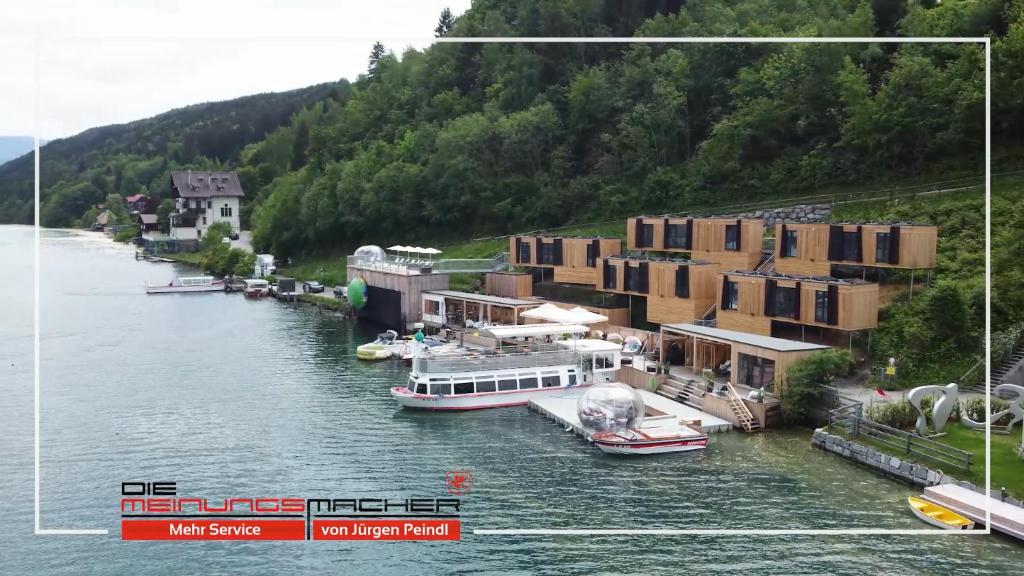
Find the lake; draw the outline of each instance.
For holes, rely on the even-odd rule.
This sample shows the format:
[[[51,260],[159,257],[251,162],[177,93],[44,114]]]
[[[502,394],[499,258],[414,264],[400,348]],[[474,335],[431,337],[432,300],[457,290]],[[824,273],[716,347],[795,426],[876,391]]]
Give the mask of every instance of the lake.
[[[491,528],[924,528],[906,507],[905,496],[918,492],[809,447],[809,431],[717,434],[705,452],[630,459],[606,455],[526,407],[457,414],[417,413],[398,409],[387,388],[404,382],[408,370],[397,363],[365,364],[355,360],[354,347],[373,338],[373,329],[305,306],[219,293],[146,296],[142,286],[195,273],[178,265],[135,261],[132,249],[93,234],[44,230],[41,251],[41,511],[43,528],[108,528],[107,536],[33,536],[32,365],[32,228],[0,225],[0,258],[6,273],[0,288],[0,365],[4,392],[0,410],[0,537],[0,574],[132,574],[233,573],[280,573],[320,571],[349,574],[553,574],[672,573],[887,574],[1006,574],[1020,571],[1024,547],[1001,537],[828,536],[630,537],[473,535],[472,530]],[[119,538],[119,489],[122,481],[174,480],[182,492],[197,496],[394,497],[444,496],[444,475],[449,470],[471,470],[474,488],[463,500],[463,539],[460,543],[226,542],[122,542]]]

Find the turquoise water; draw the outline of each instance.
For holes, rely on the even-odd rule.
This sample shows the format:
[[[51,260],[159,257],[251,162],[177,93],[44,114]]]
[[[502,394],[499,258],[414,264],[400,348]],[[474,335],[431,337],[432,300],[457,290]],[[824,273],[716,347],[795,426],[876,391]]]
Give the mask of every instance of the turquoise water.
[[[630,460],[605,455],[543,417],[522,407],[451,415],[397,410],[386,389],[403,381],[406,371],[398,364],[362,364],[354,359],[354,346],[373,338],[373,329],[301,306],[220,294],[145,296],[142,284],[167,281],[187,270],[134,260],[131,251],[103,239],[60,232],[44,232],[41,258],[42,524],[44,528],[103,528],[108,536],[33,536],[31,228],[0,227],[0,262],[5,263],[6,281],[0,285],[0,367],[4,395],[0,410],[0,574],[202,574],[321,572],[352,574],[507,573],[516,574],[708,573],[847,574],[1019,573],[1024,546],[999,537],[693,537],[479,536],[471,531],[486,528],[922,528],[903,503],[912,490],[809,447],[809,432],[720,433],[705,452]],[[443,495],[446,470],[471,469],[474,487],[465,500],[461,543],[200,543],[120,542],[117,506],[121,481],[171,479],[192,496],[246,495],[403,497]]]

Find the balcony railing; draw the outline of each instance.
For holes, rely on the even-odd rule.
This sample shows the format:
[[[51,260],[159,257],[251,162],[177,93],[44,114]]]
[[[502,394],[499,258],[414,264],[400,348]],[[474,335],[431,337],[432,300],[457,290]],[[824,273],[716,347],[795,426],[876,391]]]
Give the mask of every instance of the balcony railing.
[[[420,258],[389,255],[381,260],[366,261],[351,255],[347,256],[347,265],[357,267],[402,274],[435,273],[482,273],[502,270],[506,268],[508,263],[508,253],[502,253],[492,258],[470,259],[447,259],[431,260]]]

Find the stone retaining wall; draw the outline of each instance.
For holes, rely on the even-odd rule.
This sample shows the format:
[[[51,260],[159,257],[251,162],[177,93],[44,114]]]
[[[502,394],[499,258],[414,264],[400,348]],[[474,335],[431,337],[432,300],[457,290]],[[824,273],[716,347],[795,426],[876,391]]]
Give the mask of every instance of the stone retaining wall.
[[[836,454],[882,473],[918,486],[933,486],[946,483],[955,482],[953,478],[945,476],[941,470],[934,470],[922,465],[911,463],[848,440],[840,436],[829,434],[820,428],[813,433],[811,442],[812,446]]]
[[[761,218],[766,227],[773,227],[779,221],[788,222],[809,223],[824,222],[828,220],[832,208],[830,204],[818,204],[808,205],[802,204],[794,206],[782,208],[759,210],[735,215],[739,218]]]

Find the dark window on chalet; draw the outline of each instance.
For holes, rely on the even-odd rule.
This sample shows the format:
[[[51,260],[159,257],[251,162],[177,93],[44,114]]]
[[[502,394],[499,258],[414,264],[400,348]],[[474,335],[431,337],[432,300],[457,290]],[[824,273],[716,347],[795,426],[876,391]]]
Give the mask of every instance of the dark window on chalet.
[[[689,290],[689,266],[680,266],[675,273],[675,296],[678,298],[689,298],[690,295]]]
[[[597,243],[591,243],[586,245],[586,267],[596,267],[597,249]]]
[[[539,264],[546,264],[550,265],[554,264],[554,243],[543,243],[539,246],[541,246],[540,259]]]
[[[476,393],[487,392],[492,392],[496,391],[496,384],[494,380],[482,380],[476,382]]]
[[[798,235],[796,230],[787,230],[784,232],[785,236],[783,243],[783,257],[797,257],[797,247]]]
[[[624,289],[627,291],[641,291],[640,276],[640,266],[627,266],[625,270]]]
[[[725,241],[724,250],[735,251],[739,250],[740,224],[731,224],[725,226]]]
[[[532,389],[538,387],[538,381],[536,377],[529,377],[520,379],[519,384],[519,389]]]
[[[821,323],[828,323],[829,296],[827,291],[815,291],[815,321]]]
[[[843,231],[843,250],[842,259],[846,261],[860,261],[861,257],[860,256],[860,235],[856,232]]]
[[[517,382],[514,378],[512,379],[500,379],[498,382],[498,391],[513,391],[517,389]]]
[[[876,233],[875,261],[879,263],[890,263],[891,234],[887,232],[883,233]]]
[[[730,281],[725,281],[723,289],[723,303],[722,308],[728,310],[738,310],[738,283]]]
[[[636,244],[638,248],[648,248],[653,247],[654,233],[654,225],[643,223],[638,221],[636,225]]]
[[[688,241],[688,233],[686,224],[666,224],[665,248],[690,249]]]
[[[518,245],[519,251],[518,258],[518,262],[523,263],[530,263],[531,259],[530,257],[531,255],[530,244],[525,243],[520,241]]]
[[[797,318],[797,288],[789,287],[775,287],[775,316],[793,318]]]
[[[454,382],[454,394],[472,394],[474,391],[474,386],[472,381],[467,382]]]
[[[559,376],[555,375],[550,375],[548,376],[542,376],[541,379],[542,387],[558,387],[560,384],[560,380]]]
[[[611,265],[606,261],[604,266],[603,277],[603,287],[606,289],[611,289],[613,290],[617,288],[617,268]]]

